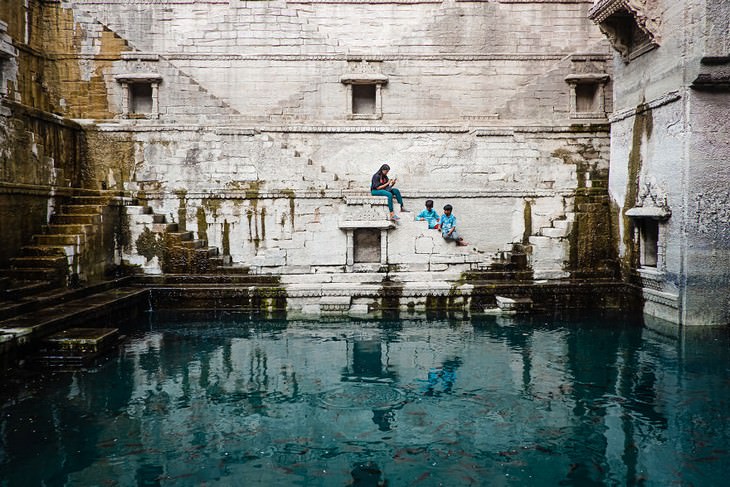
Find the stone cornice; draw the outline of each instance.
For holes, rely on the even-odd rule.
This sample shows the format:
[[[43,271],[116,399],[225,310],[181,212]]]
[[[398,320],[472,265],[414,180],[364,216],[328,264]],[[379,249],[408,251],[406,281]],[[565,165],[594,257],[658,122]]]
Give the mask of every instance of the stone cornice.
[[[224,126],[188,124],[148,123],[151,121],[120,121],[119,123],[103,121],[98,122],[78,120],[88,130],[103,132],[135,133],[156,132],[211,132],[223,136],[254,136],[260,133],[319,133],[323,134],[356,133],[430,134],[437,133],[471,134],[478,137],[511,136],[517,133],[536,134],[577,134],[607,132],[610,126],[604,121],[570,124],[532,125],[528,126],[500,124],[491,126],[484,124],[478,126],[456,125],[345,125],[252,125],[248,122],[242,123],[242,126]]]
[[[123,4],[146,5],[190,5],[195,4],[226,5],[235,8],[240,8],[248,3],[243,0],[74,0],[73,4],[84,5],[118,5]],[[285,0],[289,4],[437,4],[444,3],[443,0]],[[489,3],[512,4],[593,4],[592,0],[455,0],[464,3]],[[41,0],[41,3],[61,3],[61,0]],[[256,3],[270,3],[262,1]]]
[[[636,108],[628,109],[615,112],[609,117],[609,123],[615,123],[645,112],[674,102],[682,98],[681,94],[677,91],[673,91],[665,94]]]
[[[0,181],[0,194],[5,195],[21,195],[45,197],[60,196],[72,196],[76,190],[70,187],[66,187],[39,185],[15,183]]]
[[[559,61],[565,58],[565,53],[455,53],[433,54],[402,53],[394,54],[243,54],[219,53],[167,53],[159,53],[159,57],[169,61],[274,61],[281,62],[322,61],[328,62],[345,61],[357,61],[361,60],[372,61],[461,61],[486,62],[500,61],[511,62],[546,62]],[[51,60],[93,60],[116,61],[137,59],[134,53],[126,52],[121,56],[86,54],[55,53],[51,52],[44,55]],[[151,61],[155,54],[151,53],[141,53],[137,54],[144,61]],[[591,59],[607,61],[612,57],[608,55],[594,54]]]
[[[418,190],[409,191],[408,196],[412,198],[466,199],[483,198],[553,198],[557,196],[568,197],[576,195],[574,190],[526,190],[482,189],[476,190],[460,189],[435,191],[431,190],[418,191]],[[348,190],[296,190],[284,189],[282,190],[261,190],[256,193],[256,199],[344,199]],[[237,190],[226,188],[210,188],[203,191],[197,190],[190,190],[186,192],[185,199],[208,199],[242,200],[251,198],[251,191],[243,189]],[[172,190],[166,191],[151,191],[145,190],[143,196],[145,200],[179,200],[179,194]]]

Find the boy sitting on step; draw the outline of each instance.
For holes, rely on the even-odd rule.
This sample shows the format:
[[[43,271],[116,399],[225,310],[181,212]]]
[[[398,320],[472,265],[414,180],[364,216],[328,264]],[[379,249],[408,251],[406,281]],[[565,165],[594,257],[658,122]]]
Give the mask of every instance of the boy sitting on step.
[[[437,212],[433,209],[434,201],[429,199],[425,203],[425,209],[420,212],[416,217],[416,221],[427,221],[429,229],[439,229],[439,216]]]
[[[444,212],[439,221],[443,238],[448,241],[451,240],[455,241],[458,246],[466,246],[468,245],[458,233],[456,230],[456,219],[452,212],[453,208],[449,203],[443,207]]]

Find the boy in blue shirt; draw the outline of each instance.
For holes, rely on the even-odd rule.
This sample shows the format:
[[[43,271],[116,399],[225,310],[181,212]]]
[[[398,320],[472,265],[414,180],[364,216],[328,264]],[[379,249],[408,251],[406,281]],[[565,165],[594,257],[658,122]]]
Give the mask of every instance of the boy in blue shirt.
[[[425,203],[426,208],[419,213],[416,217],[416,220],[421,221],[427,221],[429,229],[439,229],[439,216],[437,212],[433,209],[433,200],[428,199]]]
[[[444,213],[440,218],[439,225],[440,225],[443,238],[447,240],[454,240],[458,246],[466,246],[468,245],[458,233],[456,230],[456,218],[452,214],[453,207],[449,204],[448,204],[443,207]]]

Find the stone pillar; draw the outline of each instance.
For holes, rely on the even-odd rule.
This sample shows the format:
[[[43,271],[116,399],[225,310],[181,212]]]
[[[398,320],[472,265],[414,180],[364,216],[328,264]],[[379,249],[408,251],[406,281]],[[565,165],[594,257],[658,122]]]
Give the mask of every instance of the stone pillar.
[[[348,270],[350,270],[354,264],[354,230],[349,228],[346,232],[346,265],[348,266]]]
[[[158,91],[159,83],[154,82],[151,83],[152,95],[152,105],[151,114],[153,118],[159,118],[159,110]]]
[[[388,265],[388,231],[384,227],[381,231],[381,236],[380,240],[381,244],[381,265]]]

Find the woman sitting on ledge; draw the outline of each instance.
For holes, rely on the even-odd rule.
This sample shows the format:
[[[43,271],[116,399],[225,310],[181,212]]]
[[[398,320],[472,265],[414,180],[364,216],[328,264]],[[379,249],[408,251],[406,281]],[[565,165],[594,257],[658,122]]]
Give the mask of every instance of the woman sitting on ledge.
[[[407,212],[403,205],[402,197],[400,191],[394,187],[397,181],[397,177],[390,181],[387,175],[390,169],[390,165],[383,164],[379,170],[373,175],[371,183],[371,194],[375,196],[383,196],[387,197],[387,204],[388,206],[390,219],[393,221],[399,220],[399,217],[394,214],[393,197],[395,197],[401,207],[400,212]]]

